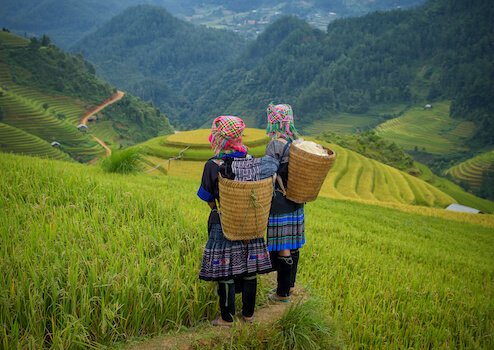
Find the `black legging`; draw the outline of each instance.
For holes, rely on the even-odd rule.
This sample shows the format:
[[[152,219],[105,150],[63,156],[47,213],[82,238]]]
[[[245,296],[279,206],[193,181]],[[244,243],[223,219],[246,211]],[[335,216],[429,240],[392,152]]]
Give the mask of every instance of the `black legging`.
[[[242,315],[246,317],[252,317],[254,313],[257,287],[257,276],[245,277],[237,279],[232,279],[218,282],[218,292],[222,319],[227,322],[233,322],[233,317],[235,314],[235,293],[242,293]]]
[[[294,287],[297,272],[300,253],[298,249],[290,250],[291,255],[287,257],[278,255],[279,252],[271,252],[270,255],[273,267],[277,270],[277,295],[281,297],[288,297],[290,294],[290,288]]]

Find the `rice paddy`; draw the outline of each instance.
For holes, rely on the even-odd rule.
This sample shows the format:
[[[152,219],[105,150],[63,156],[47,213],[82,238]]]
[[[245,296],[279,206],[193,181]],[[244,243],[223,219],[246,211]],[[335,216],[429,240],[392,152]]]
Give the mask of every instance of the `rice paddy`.
[[[449,169],[446,173],[451,174],[453,178],[459,181],[465,181],[469,183],[475,187],[480,187],[482,180],[482,173],[489,170],[494,162],[494,150],[480,155],[459,164]]]
[[[55,159],[70,159],[59,154],[64,153],[75,159],[88,160],[104,153],[104,149],[88,135],[76,129],[80,119],[85,111],[85,107],[80,101],[64,96],[51,96],[34,89],[20,86],[13,84],[6,65],[0,62],[0,86],[7,88],[0,99],[0,106],[4,116],[1,122],[23,133],[29,134],[33,137],[15,137],[16,133],[10,132],[4,134],[3,144],[8,144],[8,152],[37,155],[48,153],[56,153]],[[54,152],[46,152],[46,144],[40,148],[40,139],[47,143],[56,142],[60,144],[60,148]]]
[[[195,195],[201,179],[143,175],[129,176],[104,173],[99,167],[0,153],[0,221],[0,269],[0,339],[2,348],[92,348],[113,347],[116,343],[180,330],[201,324],[218,314],[217,298],[214,293],[214,283],[198,281],[198,270],[207,234],[206,225],[209,208]],[[456,214],[454,220],[448,219],[444,210],[431,208],[429,213],[415,213],[405,208],[422,210],[426,207],[397,204],[402,210],[351,200],[321,197],[306,205],[306,245],[302,248],[298,282],[320,300],[326,316],[338,324],[341,339],[348,349],[375,348],[383,349],[430,348],[491,349],[494,329],[494,292],[492,283],[494,258],[494,215]],[[259,306],[265,302],[268,288],[265,277],[260,277]]]
[[[474,128],[472,123],[455,120],[449,117],[449,102],[434,103],[432,110],[427,110],[422,107],[418,107],[408,110],[402,116],[392,119],[377,127],[376,129],[379,135],[393,141],[407,150],[417,150],[435,154],[442,154],[465,149],[462,145],[462,139],[472,135]]]
[[[316,141],[336,151],[336,157],[332,167],[321,189],[320,195],[334,198],[362,200],[372,202],[383,202],[409,204],[443,208],[456,201],[450,196],[427,183],[403,172],[373,160],[364,157],[359,154],[339,146]],[[142,145],[151,150],[154,155],[152,163],[161,164],[174,157],[189,146],[188,141],[190,142],[190,148],[183,152],[183,160],[175,160],[168,162],[165,166],[169,174],[180,174],[187,178],[196,178],[201,174],[204,162],[213,155],[208,141],[209,131],[204,129],[151,139]],[[259,129],[246,129],[245,138],[245,144],[251,145],[250,153],[257,157],[263,157],[268,139],[264,138],[264,131]],[[157,171],[149,173],[158,175]]]

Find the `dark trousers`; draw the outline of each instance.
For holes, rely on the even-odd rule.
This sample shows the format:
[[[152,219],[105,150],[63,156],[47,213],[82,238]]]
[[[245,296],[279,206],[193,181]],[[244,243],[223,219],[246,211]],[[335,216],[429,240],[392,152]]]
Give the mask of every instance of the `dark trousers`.
[[[242,314],[246,317],[252,317],[254,313],[257,287],[257,276],[250,276],[252,277],[247,277],[218,282],[218,290],[221,314],[222,320],[229,322],[233,322],[233,317],[235,314],[235,293],[242,293]]]
[[[287,257],[281,256],[276,252],[270,252],[270,256],[273,267],[277,270],[277,295],[281,297],[288,297],[290,294],[290,288],[295,286],[296,276],[297,272],[300,253],[298,249],[294,250],[290,250],[291,255]]]

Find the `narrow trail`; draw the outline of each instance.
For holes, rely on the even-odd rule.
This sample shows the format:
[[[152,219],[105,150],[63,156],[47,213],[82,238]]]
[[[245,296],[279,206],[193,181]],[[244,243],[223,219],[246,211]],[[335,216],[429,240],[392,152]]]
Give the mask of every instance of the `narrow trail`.
[[[235,330],[209,326],[195,328],[186,331],[181,333],[161,336],[151,340],[132,345],[126,346],[124,350],[188,350],[193,349],[192,345],[206,342],[214,336],[223,336],[228,337],[229,333]],[[302,288],[297,285],[289,303],[279,302],[269,302],[261,308],[257,309],[254,314],[255,322],[264,326],[269,327],[281,317],[287,308],[298,303],[305,300],[309,297]],[[275,273],[270,273],[266,278],[275,285]],[[250,325],[240,320],[234,320],[242,327],[249,327]]]
[[[100,105],[92,108],[89,110],[81,117],[80,124],[85,125],[87,126],[87,122],[90,117],[98,113],[102,110],[109,105],[114,103],[121,99],[124,95],[125,93],[121,91],[117,91],[111,98]],[[105,148],[107,156],[111,154],[111,151],[109,147],[101,140],[93,135],[91,136],[100,144]]]

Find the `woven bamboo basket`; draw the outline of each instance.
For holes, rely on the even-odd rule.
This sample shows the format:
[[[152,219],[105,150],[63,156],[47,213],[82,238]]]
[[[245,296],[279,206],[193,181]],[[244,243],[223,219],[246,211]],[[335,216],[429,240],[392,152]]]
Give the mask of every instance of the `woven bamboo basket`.
[[[321,146],[328,151],[328,156],[317,155],[303,150],[291,143],[290,148],[288,168],[288,177],[286,197],[293,202],[300,203],[315,201],[318,195],[322,185],[334,161],[335,157],[334,151],[324,146]]]
[[[264,237],[266,232],[273,193],[273,184],[274,178],[272,177],[258,181],[235,181],[224,178],[219,174],[220,217],[224,235],[228,240],[245,240]]]

